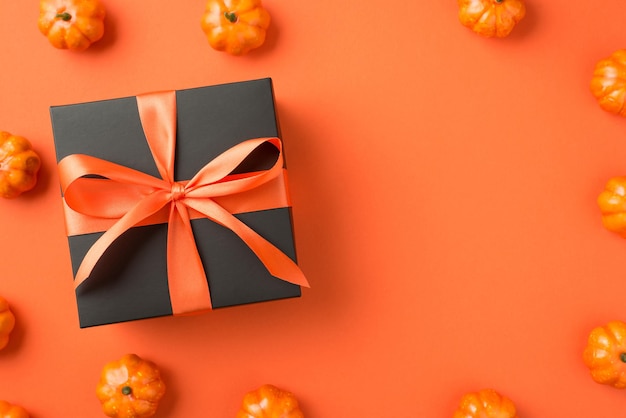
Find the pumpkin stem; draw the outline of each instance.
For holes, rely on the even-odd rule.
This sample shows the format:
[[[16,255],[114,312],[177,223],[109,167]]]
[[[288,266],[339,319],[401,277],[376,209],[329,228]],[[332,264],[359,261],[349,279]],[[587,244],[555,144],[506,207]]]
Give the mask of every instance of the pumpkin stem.
[[[238,19],[236,13],[234,12],[228,12],[228,11],[224,13],[225,18],[232,23],[235,23],[237,20]]]
[[[505,0],[495,0],[496,3],[501,3]]]
[[[130,395],[132,392],[132,388],[129,386],[126,386],[122,387],[121,391],[123,395]]]
[[[626,352],[622,353],[620,355],[620,360],[625,363],[626,363]]]
[[[62,21],[67,21],[71,20],[72,16],[68,13],[66,12],[62,12],[64,13],[59,13],[55,15],[55,18],[58,18],[64,20]]]

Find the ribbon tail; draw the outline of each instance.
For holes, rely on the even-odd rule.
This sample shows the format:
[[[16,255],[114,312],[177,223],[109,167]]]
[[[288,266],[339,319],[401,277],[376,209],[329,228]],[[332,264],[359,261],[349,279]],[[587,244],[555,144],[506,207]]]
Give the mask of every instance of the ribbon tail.
[[[77,288],[88,279],[98,261],[108,248],[118,237],[144,219],[160,210],[168,201],[168,193],[164,191],[157,191],[147,196],[138,203],[123,216],[96,241],[86,254],[76,274],[74,285]]]
[[[265,266],[271,275],[287,282],[305,287],[310,287],[308,282],[303,273],[294,261],[276,247],[215,202],[209,199],[188,199],[184,200],[187,206],[201,212],[212,220],[231,230],[243,240]]]
[[[212,309],[209,288],[205,272],[195,242],[187,209],[181,204],[174,201],[171,206],[169,223],[168,227],[167,260],[170,298],[173,312],[176,315],[208,310]]]

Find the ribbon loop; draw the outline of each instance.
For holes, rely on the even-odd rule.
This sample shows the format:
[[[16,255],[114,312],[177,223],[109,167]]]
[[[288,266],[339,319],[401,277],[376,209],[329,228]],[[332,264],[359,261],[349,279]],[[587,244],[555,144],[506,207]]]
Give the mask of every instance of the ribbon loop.
[[[140,224],[169,205],[167,254],[168,278],[172,308],[175,315],[211,309],[210,291],[191,228],[190,209],[215,222],[232,230],[249,246],[273,276],[291,283],[308,287],[308,282],[295,262],[216,202],[223,198],[263,189],[283,175],[282,143],[278,138],[256,138],[241,142],[206,164],[190,181],[174,182],[174,163],[176,132],[176,93],[168,91],[137,96],[137,104],[145,136],[161,177],[160,179],[132,169],[86,155],[70,155],[59,162],[60,178],[66,206],[80,216],[112,219],[113,223],[88,251],[80,266],[75,279],[75,288],[88,279],[97,262],[111,244],[127,230]],[[269,142],[278,149],[278,157],[271,169],[232,176],[231,172],[258,147]]]

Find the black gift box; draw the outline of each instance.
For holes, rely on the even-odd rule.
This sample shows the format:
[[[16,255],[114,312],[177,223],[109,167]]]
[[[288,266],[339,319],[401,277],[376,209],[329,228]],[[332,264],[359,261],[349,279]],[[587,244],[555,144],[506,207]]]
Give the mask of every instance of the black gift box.
[[[160,316],[172,315],[168,286],[166,259],[167,223],[135,227],[127,231],[112,244],[97,263],[88,280],[76,289],[80,328]],[[263,79],[176,91],[177,121],[177,138],[175,160],[175,181],[188,180],[203,166],[226,150],[247,139],[265,137],[281,137],[275,111],[272,80]],[[50,107],[57,161],[71,154],[86,154],[160,177],[143,133],[135,97]],[[213,308],[301,296],[300,287],[270,275],[256,255],[231,231],[203,217],[191,221],[196,243],[208,280]],[[295,261],[296,256],[293,237],[290,207],[235,214],[235,216]],[[86,253],[103,232],[68,236],[72,267],[75,274]],[[267,169],[276,158],[276,148],[260,147],[236,169],[237,173]]]

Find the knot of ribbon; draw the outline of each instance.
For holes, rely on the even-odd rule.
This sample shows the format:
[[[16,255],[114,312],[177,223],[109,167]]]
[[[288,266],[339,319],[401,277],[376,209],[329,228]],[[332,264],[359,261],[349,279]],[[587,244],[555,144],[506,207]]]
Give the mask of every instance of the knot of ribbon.
[[[174,201],[180,200],[184,198],[185,196],[185,185],[179,182],[175,182],[172,184],[171,193],[171,200]]]
[[[256,255],[272,276],[308,288],[308,282],[294,261],[236,217],[219,202],[242,193],[254,193],[275,183],[284,175],[281,140],[277,138],[255,138],[241,142],[206,164],[189,181],[174,182],[174,161],[176,142],[176,99],[174,91],[143,94],[136,97],[140,118],[144,133],[161,179],[139,171],[88,155],[72,154],[62,159],[58,165],[61,185],[66,207],[76,215],[68,229],[82,230],[86,218],[104,219],[110,222],[109,227],[88,251],[76,273],[75,282],[76,288],[88,279],[97,262],[111,244],[126,231],[165,211],[168,224],[167,249],[167,275],[173,314],[181,314],[212,309],[206,274],[199,255],[191,227],[191,215],[207,218],[233,231]],[[278,158],[271,168],[256,172],[232,175],[232,171],[262,143],[270,143],[278,149]]]

